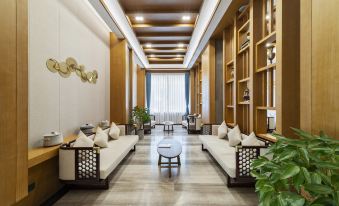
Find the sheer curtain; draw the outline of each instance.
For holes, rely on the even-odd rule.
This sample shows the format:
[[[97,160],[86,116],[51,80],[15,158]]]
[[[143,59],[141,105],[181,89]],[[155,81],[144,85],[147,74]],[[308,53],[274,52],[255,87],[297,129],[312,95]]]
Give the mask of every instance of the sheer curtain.
[[[183,116],[186,112],[185,89],[185,73],[152,73],[151,80],[151,103],[150,108],[151,114],[155,115],[157,123],[161,123],[165,121],[172,121],[175,123],[181,123],[182,114]]]

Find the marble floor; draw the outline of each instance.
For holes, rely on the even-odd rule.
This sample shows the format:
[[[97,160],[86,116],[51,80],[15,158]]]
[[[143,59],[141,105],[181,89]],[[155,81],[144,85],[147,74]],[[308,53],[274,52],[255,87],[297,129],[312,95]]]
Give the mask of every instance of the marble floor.
[[[180,205],[215,205],[242,206],[258,205],[258,200],[253,188],[228,188],[226,185],[227,178],[222,171],[213,160],[207,152],[201,151],[201,145],[197,135],[187,135],[187,131],[179,126],[174,126],[174,132],[164,134],[162,126],[157,126],[150,135],[145,136],[137,145],[135,153],[131,153],[116,169],[115,174],[111,182],[108,190],[71,190],[54,205],[66,206],[71,205],[79,206],[82,205],[86,206],[93,205]],[[164,138],[172,138],[177,140],[183,144],[183,150],[181,156],[181,165],[180,169],[172,168],[172,178],[168,178],[168,168],[159,169],[157,164],[158,158],[158,154],[156,150],[156,145]]]

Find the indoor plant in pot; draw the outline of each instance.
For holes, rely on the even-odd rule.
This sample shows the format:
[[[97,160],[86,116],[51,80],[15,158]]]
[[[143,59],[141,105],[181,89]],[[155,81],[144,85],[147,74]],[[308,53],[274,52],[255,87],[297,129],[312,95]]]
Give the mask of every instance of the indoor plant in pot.
[[[139,107],[137,106],[133,108],[132,113],[131,122],[136,126],[138,133],[138,134],[141,139],[144,135],[144,129],[143,126],[145,125],[143,124],[151,121],[149,113],[147,108]]]
[[[293,129],[299,137],[298,139],[287,138],[276,134],[278,141],[269,148],[269,152],[265,156],[261,156],[252,162],[251,166],[252,174],[256,179],[256,191],[258,192],[260,205],[266,206],[273,205],[281,206],[294,205],[292,206],[311,205],[317,206],[324,205],[339,205],[339,140],[336,140],[322,133],[319,135],[312,135],[301,130],[297,129]]]

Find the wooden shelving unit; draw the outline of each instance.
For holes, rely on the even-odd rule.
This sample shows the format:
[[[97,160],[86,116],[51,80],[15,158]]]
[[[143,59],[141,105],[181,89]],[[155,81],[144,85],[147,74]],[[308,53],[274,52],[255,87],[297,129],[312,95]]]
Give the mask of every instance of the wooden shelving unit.
[[[197,113],[201,114],[202,112],[202,71],[201,62],[199,62],[197,68],[196,72],[197,82],[197,95],[196,93],[197,97],[196,108],[196,113]]]
[[[250,64],[251,34],[250,27],[252,23],[250,17],[250,9],[246,9],[238,14],[235,20],[235,27],[237,35],[236,42],[237,47],[236,56],[236,83],[237,81],[236,89],[237,93],[236,116],[236,122],[239,126],[242,132],[246,134],[250,134],[250,101],[244,98],[245,91],[249,91],[251,79],[250,72]],[[246,8],[250,7],[249,3]]]
[[[228,125],[238,125],[243,133],[249,133],[253,131],[262,138],[272,141],[274,138],[269,132],[268,123],[273,121],[276,126],[276,132],[285,135],[291,135],[290,127],[299,127],[299,80],[299,36],[296,30],[291,31],[290,28],[298,28],[298,19],[300,15],[297,3],[293,1],[273,0],[246,0],[237,8],[242,8],[240,12],[236,10],[233,12],[234,16],[230,16],[223,31],[224,53],[224,74],[225,120]],[[249,89],[249,101],[244,99],[244,91]],[[230,68],[234,68],[232,79],[230,75]]]
[[[225,96],[224,105],[225,105],[224,109],[224,113],[225,117],[224,117],[226,124],[231,125],[235,125],[236,120],[235,118],[236,108],[235,103],[236,105],[235,96],[236,98],[235,71],[236,66],[235,61],[235,56],[234,54],[236,49],[235,46],[235,38],[234,40],[235,32],[235,26],[231,25],[224,31],[223,36],[224,41],[223,46],[224,56],[223,54],[224,70],[224,77],[225,81],[224,90],[224,98]]]
[[[258,35],[254,42],[255,46],[255,65],[254,84],[256,87],[256,100],[254,103],[255,112],[254,117],[254,129],[256,133],[266,138],[267,134],[276,130],[276,68],[277,64],[276,59],[277,54],[276,45],[276,24],[275,26],[276,18],[276,9],[275,0],[261,0],[254,3],[262,9],[256,12],[262,12],[262,15],[256,23],[257,31]],[[268,121],[269,117],[273,120]]]

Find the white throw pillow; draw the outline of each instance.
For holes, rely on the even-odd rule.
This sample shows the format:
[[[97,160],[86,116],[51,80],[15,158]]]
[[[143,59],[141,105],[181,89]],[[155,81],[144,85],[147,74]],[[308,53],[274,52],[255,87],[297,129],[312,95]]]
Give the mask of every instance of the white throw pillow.
[[[116,125],[114,122],[112,122],[111,127],[109,132],[109,136],[113,139],[118,139],[120,134],[120,130]]]
[[[108,147],[108,135],[99,127],[98,126],[94,140],[94,144],[95,144],[100,147]]]
[[[243,135],[242,145],[245,146],[263,146],[266,144],[262,141],[258,140],[254,132],[252,132],[249,136],[245,135]]]
[[[81,130],[78,135],[78,137],[75,142],[74,141],[73,147],[93,147],[94,143],[92,139],[88,138]]]
[[[228,136],[229,145],[232,146],[237,146],[241,141],[241,132],[238,125],[236,126],[229,132],[227,136]]]
[[[219,126],[218,131],[218,137],[221,139],[225,138],[227,136],[227,132],[228,130],[227,126],[225,122],[224,122]]]

